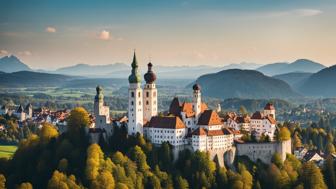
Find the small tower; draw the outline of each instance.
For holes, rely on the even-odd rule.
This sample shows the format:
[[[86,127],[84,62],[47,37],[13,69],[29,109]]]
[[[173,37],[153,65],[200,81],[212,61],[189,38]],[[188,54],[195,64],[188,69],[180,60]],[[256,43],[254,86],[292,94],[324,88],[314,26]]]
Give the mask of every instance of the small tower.
[[[193,110],[195,113],[195,120],[197,121],[201,113],[201,89],[200,85],[196,84],[194,85],[193,86],[193,100],[192,102],[193,106]]]
[[[104,100],[103,89],[102,87],[98,85],[96,88],[96,95],[94,101],[94,114],[96,119],[95,122],[95,127],[100,128],[104,127],[105,125],[110,124],[110,115],[109,108],[108,106],[104,106]]]
[[[101,115],[103,106],[104,106],[104,98],[103,91],[102,87],[98,85],[96,88],[96,95],[94,101],[94,113],[97,117],[97,115]]]
[[[134,135],[137,133],[143,134],[143,100],[141,84],[141,80],[140,76],[138,72],[138,65],[135,52],[134,53],[133,60],[131,66],[132,66],[132,70],[131,74],[128,79],[129,81],[129,88],[128,92],[129,97],[128,114],[128,134],[130,135]]]
[[[32,118],[33,110],[32,104],[30,103],[26,105],[28,106],[25,107],[26,118]]]
[[[275,119],[275,109],[273,104],[271,103],[267,103],[265,107],[264,108],[264,115],[266,116],[270,115],[271,116]]]
[[[154,72],[152,70],[152,62],[148,63],[148,70],[146,74],[144,76],[146,83],[144,87],[144,91],[143,100],[144,103],[143,108],[143,116],[145,120],[150,121],[151,117],[158,115],[157,114],[157,90],[155,84],[156,76]]]

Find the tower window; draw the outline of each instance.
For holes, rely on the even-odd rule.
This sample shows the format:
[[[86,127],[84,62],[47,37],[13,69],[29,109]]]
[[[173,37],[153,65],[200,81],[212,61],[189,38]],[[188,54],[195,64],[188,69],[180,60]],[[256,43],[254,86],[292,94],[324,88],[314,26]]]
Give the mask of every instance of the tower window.
[[[149,105],[149,101],[146,101],[146,105]]]
[[[146,97],[149,97],[149,92],[146,92]]]
[[[131,105],[134,105],[134,103],[135,102],[131,101]]]
[[[133,99],[134,95],[134,92],[131,92],[131,96]]]
[[[141,97],[141,93],[139,91],[138,93],[138,97]]]

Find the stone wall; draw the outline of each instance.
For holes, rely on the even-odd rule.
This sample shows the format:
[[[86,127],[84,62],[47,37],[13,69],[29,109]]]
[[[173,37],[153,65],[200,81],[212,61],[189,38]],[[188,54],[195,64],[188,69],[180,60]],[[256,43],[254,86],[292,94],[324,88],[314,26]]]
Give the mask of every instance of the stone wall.
[[[258,159],[264,162],[265,163],[270,163],[272,157],[274,153],[279,153],[283,161],[286,159],[286,155],[287,153],[291,153],[291,140],[287,140],[287,141],[278,142],[258,143],[240,143],[236,144],[237,150],[237,155],[239,156],[243,156],[243,155],[247,156],[253,161],[257,161]]]

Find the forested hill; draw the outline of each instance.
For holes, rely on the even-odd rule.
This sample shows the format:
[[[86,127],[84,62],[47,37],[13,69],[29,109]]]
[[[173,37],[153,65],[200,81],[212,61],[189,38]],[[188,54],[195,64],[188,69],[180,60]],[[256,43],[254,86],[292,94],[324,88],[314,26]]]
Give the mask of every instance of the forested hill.
[[[336,95],[336,65],[329,67],[322,70],[312,75],[307,79],[305,81],[299,88],[298,90],[303,94],[308,95],[306,96],[325,97],[335,97]]]
[[[232,69],[230,70],[224,70],[217,73],[211,74],[207,74],[200,77],[196,80],[196,83],[200,84],[202,88],[202,94],[205,96],[220,98],[253,98],[257,99],[266,98],[288,98],[299,97],[300,95],[292,90],[292,89],[288,84],[283,81],[263,75],[263,74],[257,71],[249,70]],[[187,86],[191,88],[191,85]]]
[[[75,77],[57,74],[51,74],[35,72],[27,71],[18,71],[20,72],[6,73],[1,73],[0,76],[0,87],[9,87],[7,88],[16,87],[53,87],[58,86],[65,82],[75,78]]]

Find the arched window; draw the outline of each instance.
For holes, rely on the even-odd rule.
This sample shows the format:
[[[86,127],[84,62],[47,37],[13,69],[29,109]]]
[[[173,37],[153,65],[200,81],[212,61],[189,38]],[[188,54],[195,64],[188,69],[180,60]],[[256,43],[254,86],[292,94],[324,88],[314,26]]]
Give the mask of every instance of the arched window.
[[[134,92],[131,92],[131,96],[133,99],[134,95]]]
[[[146,97],[149,97],[149,92],[147,90],[146,95]]]

